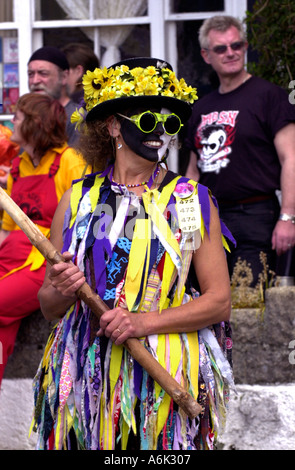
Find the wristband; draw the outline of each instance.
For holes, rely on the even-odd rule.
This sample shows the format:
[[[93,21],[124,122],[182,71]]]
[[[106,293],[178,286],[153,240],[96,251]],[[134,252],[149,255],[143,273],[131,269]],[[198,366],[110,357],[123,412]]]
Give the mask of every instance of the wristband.
[[[288,221],[290,220],[294,225],[295,223],[295,215],[285,214],[287,213],[281,213],[279,217],[279,220],[284,221]]]

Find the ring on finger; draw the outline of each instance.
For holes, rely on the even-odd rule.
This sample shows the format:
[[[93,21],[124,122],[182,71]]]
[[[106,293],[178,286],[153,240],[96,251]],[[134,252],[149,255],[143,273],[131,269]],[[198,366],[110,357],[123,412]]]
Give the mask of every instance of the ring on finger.
[[[123,333],[122,332],[119,328],[115,328],[117,329],[115,330],[119,332],[119,335]]]

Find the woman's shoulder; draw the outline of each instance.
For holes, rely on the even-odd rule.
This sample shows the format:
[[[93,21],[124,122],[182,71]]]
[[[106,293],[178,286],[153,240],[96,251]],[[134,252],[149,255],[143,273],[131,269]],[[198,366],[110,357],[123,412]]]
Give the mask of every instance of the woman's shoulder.
[[[73,173],[75,178],[81,177],[85,174],[90,172],[91,168],[87,164],[82,155],[77,152],[75,148],[65,145],[62,147],[55,149],[56,153],[60,154],[61,156],[60,162],[60,166],[63,171],[70,172],[73,177]]]
[[[65,144],[59,147],[54,148],[54,151],[62,156],[62,159],[65,161],[71,161],[72,159],[85,162],[81,154],[79,154],[77,150],[73,147],[69,146],[66,142]]]

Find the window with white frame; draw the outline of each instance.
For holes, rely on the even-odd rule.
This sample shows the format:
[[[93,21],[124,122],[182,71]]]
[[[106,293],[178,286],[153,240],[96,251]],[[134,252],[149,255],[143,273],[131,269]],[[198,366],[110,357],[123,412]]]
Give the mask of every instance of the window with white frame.
[[[0,3],[0,120],[6,120],[13,111],[13,107],[18,96],[28,91],[27,84],[27,63],[32,52],[43,45],[52,45],[60,47],[72,42],[82,42],[91,46],[103,65],[108,66],[120,59],[135,56],[152,56],[167,60],[173,67],[177,74],[182,76],[187,82],[198,88],[199,97],[214,88],[216,78],[209,67],[201,59],[198,41],[198,30],[204,19],[216,14],[228,14],[244,19],[248,0],[89,0],[5,0]],[[171,169],[177,170],[176,158]]]
[[[147,13],[147,0],[123,0],[109,1],[101,0],[94,2],[90,0],[50,0],[35,0],[35,21],[43,21],[42,38],[42,44],[60,47],[69,42],[82,42],[93,48],[100,60],[102,65],[108,66],[122,58],[135,55],[139,56],[150,55],[149,41],[149,28],[148,21],[144,20],[146,24],[124,24],[116,25],[116,23],[124,23],[126,18],[135,19]],[[55,21],[59,21],[58,34],[54,24],[49,24]]]
[[[16,102],[19,96],[19,83],[18,44],[17,31],[14,27],[13,22],[13,0],[9,0],[0,3],[0,18],[3,29],[0,30],[0,114],[10,114],[14,112]]]
[[[203,19],[215,13],[227,13],[242,17],[245,13],[247,4],[246,0],[165,0],[7,0],[0,2],[0,72],[2,101],[0,98],[0,115],[11,111],[9,100],[13,103],[18,95],[17,88],[21,94],[27,91],[26,64],[33,50],[46,44],[60,47],[70,42],[84,42],[92,47],[100,59],[102,65],[109,65],[122,58],[133,56],[156,56],[170,62],[176,70],[181,70],[188,81],[199,87],[202,93],[206,93],[211,84],[209,73],[200,59],[198,52],[197,31]]]
[[[48,44],[61,47],[66,43],[79,41],[91,45],[100,59],[102,64],[107,66],[129,55],[150,55],[149,44],[149,35],[148,20],[144,18],[147,11],[147,0],[50,0],[35,0],[35,19],[42,28],[42,44]],[[58,21],[58,36],[56,29],[51,22]],[[137,19],[143,16],[143,24],[138,24]],[[131,44],[130,39],[131,35],[133,39]]]

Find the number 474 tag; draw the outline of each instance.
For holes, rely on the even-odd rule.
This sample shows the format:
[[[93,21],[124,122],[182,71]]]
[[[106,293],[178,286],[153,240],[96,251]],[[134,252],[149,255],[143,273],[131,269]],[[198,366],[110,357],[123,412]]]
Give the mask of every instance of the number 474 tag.
[[[198,195],[195,194],[186,198],[177,198],[176,206],[179,220],[179,227],[182,232],[191,232],[200,229],[201,225],[201,214],[199,200]]]

